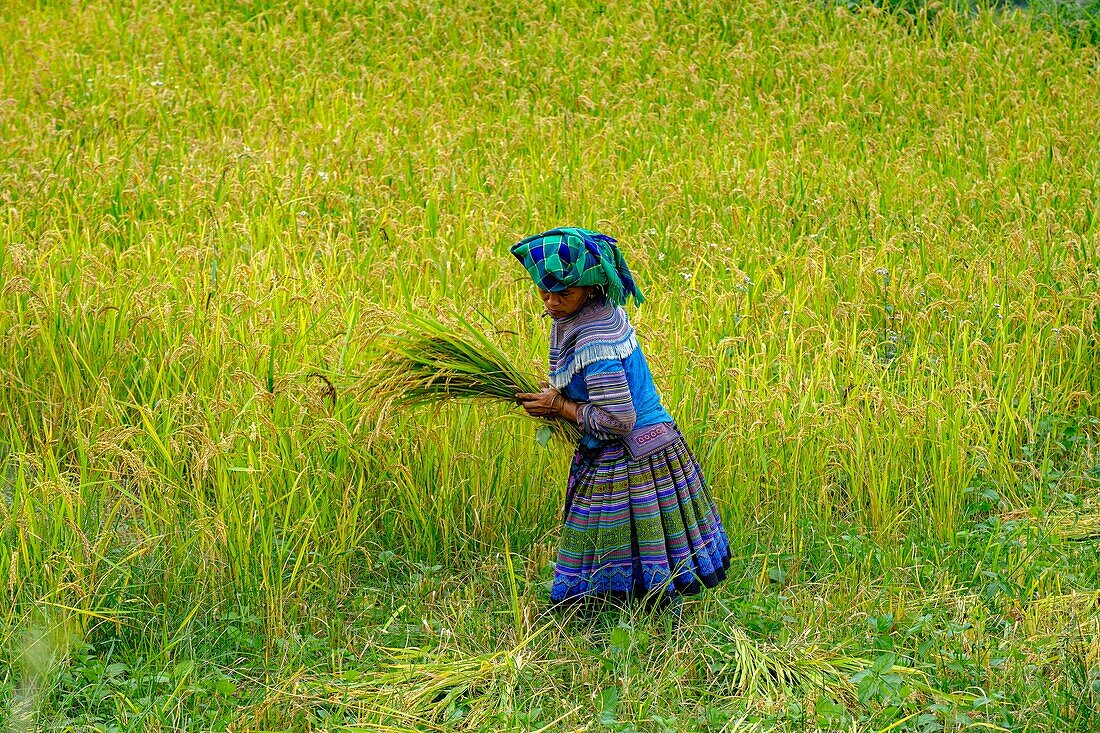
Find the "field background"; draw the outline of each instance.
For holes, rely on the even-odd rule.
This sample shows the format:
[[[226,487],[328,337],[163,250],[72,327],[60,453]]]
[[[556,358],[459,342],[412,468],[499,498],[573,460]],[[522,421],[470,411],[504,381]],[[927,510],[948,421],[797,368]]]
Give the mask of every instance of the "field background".
[[[0,714],[11,730],[337,730],[1100,730],[1100,269],[1100,57],[1084,23],[1068,26],[1018,11],[958,12],[938,4],[908,13],[804,2],[452,2],[47,2],[13,2],[0,9]],[[664,398],[702,462],[736,551],[727,583],[685,604],[681,627],[636,608],[580,619],[545,612],[568,454],[536,443],[533,424],[512,412],[457,405],[404,413],[376,398],[366,377],[378,339],[406,309],[468,316],[535,373],[545,359],[546,325],[531,285],[506,248],[522,236],[563,223],[589,226],[619,237],[649,302],[631,313]],[[879,662],[843,695],[755,689],[722,668],[736,642],[786,661],[836,653]],[[890,671],[890,663],[919,671],[930,690]]]

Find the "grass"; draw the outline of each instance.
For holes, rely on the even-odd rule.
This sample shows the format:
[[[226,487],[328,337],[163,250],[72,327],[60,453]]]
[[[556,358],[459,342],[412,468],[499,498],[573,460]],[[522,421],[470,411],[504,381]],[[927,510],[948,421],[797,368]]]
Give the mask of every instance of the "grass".
[[[56,4],[19,1],[0,12],[0,559],[0,714],[9,729],[92,730],[624,730],[1095,731],[1100,723],[1100,569],[1096,549],[1100,461],[1099,153],[1100,83],[1097,48],[1021,13],[924,8],[907,14],[813,3],[539,3],[297,2]],[[540,444],[516,409],[454,402],[436,410],[398,410],[368,387],[398,312],[495,324],[491,341],[520,368],[543,362],[547,336],[534,291],[506,247],[530,232],[569,222],[598,228],[621,240],[648,301],[631,314],[662,395],[702,462],[736,551],[726,584],[685,604],[681,626],[639,608],[609,608],[589,620],[544,611],[569,452]],[[828,672],[844,694],[808,685],[743,685],[734,652],[778,666],[823,659],[867,661]]]

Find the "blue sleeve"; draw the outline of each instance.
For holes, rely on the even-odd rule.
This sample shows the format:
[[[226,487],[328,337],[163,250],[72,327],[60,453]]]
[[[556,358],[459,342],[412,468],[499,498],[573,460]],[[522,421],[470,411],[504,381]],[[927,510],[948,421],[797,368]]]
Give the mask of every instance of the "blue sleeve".
[[[594,362],[584,368],[584,381],[589,394],[589,401],[581,404],[578,409],[578,422],[584,432],[603,440],[609,440],[625,436],[633,429],[636,418],[634,406],[622,360],[613,359]]]

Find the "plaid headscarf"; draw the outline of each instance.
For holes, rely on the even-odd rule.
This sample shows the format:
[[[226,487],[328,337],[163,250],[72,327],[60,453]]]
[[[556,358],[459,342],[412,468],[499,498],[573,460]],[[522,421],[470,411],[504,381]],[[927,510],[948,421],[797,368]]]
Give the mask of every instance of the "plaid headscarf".
[[[638,305],[645,300],[634,281],[626,262],[612,237],[582,228],[567,227],[554,229],[525,239],[512,246],[510,251],[523,265],[538,286],[546,291],[559,292],[574,286],[602,286],[609,301],[620,306],[625,304],[627,297],[632,297]]]

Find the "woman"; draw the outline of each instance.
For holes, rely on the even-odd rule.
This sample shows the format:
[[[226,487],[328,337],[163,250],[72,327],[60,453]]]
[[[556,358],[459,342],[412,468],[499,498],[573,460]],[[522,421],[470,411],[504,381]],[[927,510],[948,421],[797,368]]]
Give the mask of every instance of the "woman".
[[[647,363],[623,307],[628,296],[640,303],[644,301],[613,238],[581,228],[560,228],[524,239],[511,248],[537,285],[551,323],[549,353],[549,382],[540,394],[522,393],[515,395],[529,415],[574,421],[584,432],[570,470],[565,505],[564,525],[551,594],[551,603],[568,603],[595,597],[669,599],[699,592],[702,586],[713,587],[725,577],[730,558],[729,544],[700,468],[656,392]]]

